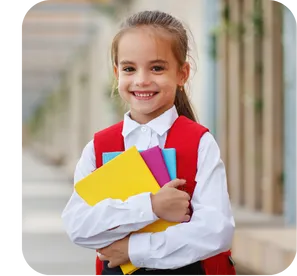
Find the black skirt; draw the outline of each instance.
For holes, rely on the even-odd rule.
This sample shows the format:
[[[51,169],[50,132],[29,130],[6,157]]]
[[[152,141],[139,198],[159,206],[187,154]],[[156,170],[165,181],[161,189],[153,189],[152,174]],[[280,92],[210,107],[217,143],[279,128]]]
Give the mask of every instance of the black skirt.
[[[132,275],[205,275],[205,274],[204,270],[200,261],[177,269],[151,269],[141,268],[134,272]],[[123,275],[122,271],[121,271],[120,267],[112,268],[107,267],[108,262],[104,260],[103,265],[102,275]]]

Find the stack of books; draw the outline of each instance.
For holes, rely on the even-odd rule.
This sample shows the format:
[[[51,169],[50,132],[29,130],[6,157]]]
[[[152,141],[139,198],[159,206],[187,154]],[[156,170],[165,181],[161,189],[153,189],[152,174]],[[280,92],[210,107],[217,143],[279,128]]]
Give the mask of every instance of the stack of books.
[[[163,185],[176,178],[176,153],[175,149],[161,149],[157,146],[144,151],[138,151],[134,146],[123,152],[107,152],[102,154],[103,165],[85,178],[76,183],[75,187],[76,191],[89,205],[94,206],[99,202],[107,198],[118,199],[125,201],[130,197],[141,193],[150,192],[156,194]],[[165,230],[170,226],[178,224],[160,219],[140,230],[136,233],[153,232],[160,232]],[[124,274],[130,274],[139,269],[129,263],[120,266]]]

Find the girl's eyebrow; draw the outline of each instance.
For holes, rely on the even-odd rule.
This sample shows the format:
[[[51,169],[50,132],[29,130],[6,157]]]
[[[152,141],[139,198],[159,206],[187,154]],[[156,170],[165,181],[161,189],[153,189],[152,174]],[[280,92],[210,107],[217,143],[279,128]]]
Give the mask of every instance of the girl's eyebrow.
[[[134,62],[126,60],[124,60],[120,62],[120,65],[135,64]]]
[[[167,64],[169,63],[165,60],[159,59],[154,60],[150,61],[151,65],[153,63],[160,63]]]
[[[153,60],[149,62],[151,64],[156,63],[160,63],[167,64],[169,63],[165,60],[159,59],[155,59],[157,60]],[[132,61],[126,60],[124,60],[120,62],[120,65],[126,65],[131,64],[135,65],[136,64]]]

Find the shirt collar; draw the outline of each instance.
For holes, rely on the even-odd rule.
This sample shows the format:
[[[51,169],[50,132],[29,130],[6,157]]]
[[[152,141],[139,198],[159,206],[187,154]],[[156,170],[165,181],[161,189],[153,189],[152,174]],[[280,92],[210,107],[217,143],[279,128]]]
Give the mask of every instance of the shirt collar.
[[[145,124],[147,126],[157,133],[157,134],[161,136],[170,129],[174,122],[178,117],[178,113],[174,104],[173,107],[172,107],[158,117]],[[122,133],[123,137],[127,136],[136,129],[142,125],[131,119],[130,115],[130,111],[128,111],[124,116],[124,121]]]

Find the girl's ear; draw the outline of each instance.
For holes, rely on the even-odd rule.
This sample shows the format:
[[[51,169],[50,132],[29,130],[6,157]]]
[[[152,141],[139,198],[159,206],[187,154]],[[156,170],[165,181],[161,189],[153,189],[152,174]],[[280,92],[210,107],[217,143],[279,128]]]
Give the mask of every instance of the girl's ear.
[[[181,86],[183,86],[187,81],[189,77],[190,73],[190,64],[187,62],[185,62],[181,68],[179,74],[179,81],[178,85]]]
[[[118,68],[115,64],[113,68],[114,72],[114,75],[117,80],[118,80]]]

